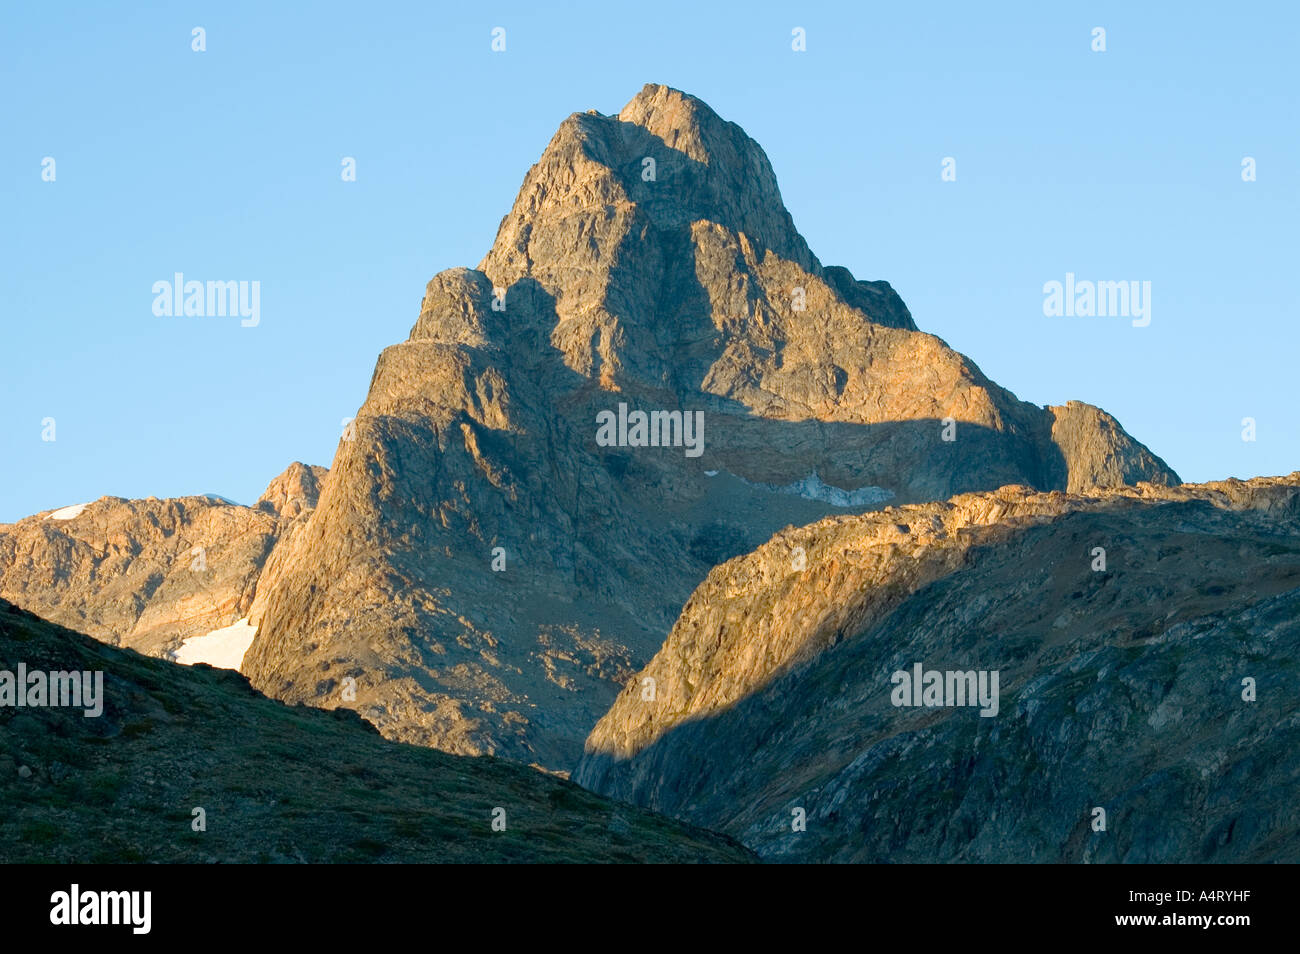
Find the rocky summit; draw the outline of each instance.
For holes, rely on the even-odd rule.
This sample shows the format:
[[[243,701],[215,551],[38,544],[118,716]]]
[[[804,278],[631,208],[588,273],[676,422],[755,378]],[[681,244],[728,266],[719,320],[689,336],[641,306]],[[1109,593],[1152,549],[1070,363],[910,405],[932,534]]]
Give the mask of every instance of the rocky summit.
[[[714,566],[760,545],[781,528],[891,504],[911,504],[1014,484],[1073,493],[1128,484],[1177,485],[1178,477],[1102,410],[1077,402],[1042,408],[1020,401],[939,339],[922,331],[888,282],[856,279],[847,268],[821,265],[796,229],[762,148],[698,99],[664,86],[648,85],[616,115],[578,112],[564,121],[523,184],[479,267],[450,269],[433,276],[408,339],[381,353],[365,403],[340,444],[316,509],[266,563],[249,613],[258,633],[243,663],[255,686],[283,700],[356,708],[390,737],[466,754],[499,754],[565,771],[577,764],[585,736],[631,676],[660,646],[688,596]]]
[[[901,862],[1295,862],[1300,841],[1300,695],[1300,476],[1292,476],[1195,485],[1110,487],[1079,494],[1011,486],[785,529],[753,552],[715,568],[688,601],[667,642],[595,727],[575,779],[587,787],[735,836],[770,860]]]

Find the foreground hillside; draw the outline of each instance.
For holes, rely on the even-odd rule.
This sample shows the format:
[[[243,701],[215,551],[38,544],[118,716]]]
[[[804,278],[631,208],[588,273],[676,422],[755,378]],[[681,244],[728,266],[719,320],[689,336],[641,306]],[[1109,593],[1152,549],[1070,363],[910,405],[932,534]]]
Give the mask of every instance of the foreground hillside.
[[[1148,484],[1068,495],[1013,487],[789,528],[755,551],[717,567],[689,600],[664,647],[595,727],[574,778],[586,786],[736,836],[768,859],[858,861],[1300,862],[1300,472],[1290,476],[1167,488]],[[965,707],[895,705],[895,675],[919,665],[925,670],[998,672],[1001,693],[996,715]]]
[[[591,862],[748,861],[753,856],[727,839],[593,795],[562,779],[493,758],[472,759],[386,741],[352,712],[289,707],[258,695],[236,672],[178,665],[116,649],[51,624],[0,600],[0,671],[103,670],[104,714],[87,718],[80,709],[0,707],[0,862]],[[205,810],[206,831],[193,831],[195,807]],[[505,809],[505,831],[492,829],[493,810]]]

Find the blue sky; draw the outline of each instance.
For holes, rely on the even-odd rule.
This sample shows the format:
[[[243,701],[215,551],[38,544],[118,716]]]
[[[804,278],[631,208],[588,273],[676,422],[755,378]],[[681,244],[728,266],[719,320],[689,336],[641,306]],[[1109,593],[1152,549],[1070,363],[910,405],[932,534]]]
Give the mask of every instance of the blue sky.
[[[1298,283],[1300,14],[1294,4],[839,4],[650,4],[302,4],[136,4],[116,13],[99,4],[7,4],[0,45],[3,210],[0,222],[0,521],[109,494],[130,497],[217,493],[248,503],[293,459],[329,465],[345,418],[362,403],[378,351],[408,335],[428,278],[443,268],[479,262],[526,173],[566,114],[591,108],[614,113],[648,81],[696,93],[766,148],[797,226],[821,260],[895,285],[922,329],[937,334],[1022,398],[1040,404],[1082,399],[1106,408],[1189,481],[1300,470]],[[155,317],[152,284],[179,271],[191,278],[260,280],[260,325],[244,329],[237,319]],[[1151,322],[1043,316],[1043,285],[1070,272],[1082,279],[1151,281]],[[357,158],[357,182],[340,181],[342,157]],[[492,27],[506,27],[506,52],[490,51]],[[807,52],[791,51],[793,27],[807,30]],[[1257,160],[1257,182],[1241,181],[1244,156]],[[940,161],[955,158],[957,181],[941,182]],[[1090,49],[1095,26],[1106,28],[1106,53]],[[1242,418],[1256,418],[1257,440],[1242,441]],[[193,27],[206,30],[206,52],[191,51]],[[41,180],[44,157],[55,158],[55,182]],[[55,441],[42,441],[44,418],[55,418]]]

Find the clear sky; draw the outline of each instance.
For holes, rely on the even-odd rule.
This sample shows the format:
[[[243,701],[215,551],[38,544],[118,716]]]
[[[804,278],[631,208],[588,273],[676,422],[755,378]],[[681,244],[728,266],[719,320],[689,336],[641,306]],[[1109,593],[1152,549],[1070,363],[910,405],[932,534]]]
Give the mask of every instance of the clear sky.
[[[447,267],[478,264],[526,173],[566,114],[591,108],[613,114],[648,81],[688,90],[743,127],[768,151],[794,221],[822,262],[895,285],[920,326],[972,357],[992,379],[1038,405],[1080,398],[1105,408],[1189,481],[1300,470],[1298,223],[1300,219],[1300,5],[1292,3],[779,3],[316,3],[223,3],[5,4],[0,42],[0,179],[4,189],[0,233],[0,521],[109,494],[130,497],[217,493],[249,504],[291,460],[329,465],[345,418],[362,403],[378,351],[408,335],[429,277]],[[153,284],[178,272],[194,279],[260,281],[260,324],[243,328],[237,318],[155,317]],[[1069,273],[1082,280],[1151,282],[1151,319],[1045,317],[1043,285]],[[341,182],[341,160],[356,158],[357,182]],[[506,28],[506,51],[491,51],[493,27]],[[941,181],[942,159],[955,158],[956,182]],[[206,52],[192,51],[192,28],[206,30]],[[1256,419],[1256,441],[1242,441],[1242,418]],[[806,30],[807,51],[791,50],[793,28]],[[1093,52],[1093,27],[1106,29],[1106,52]],[[1257,181],[1242,181],[1245,156],[1256,159]],[[54,182],[42,180],[44,157],[54,158]]]

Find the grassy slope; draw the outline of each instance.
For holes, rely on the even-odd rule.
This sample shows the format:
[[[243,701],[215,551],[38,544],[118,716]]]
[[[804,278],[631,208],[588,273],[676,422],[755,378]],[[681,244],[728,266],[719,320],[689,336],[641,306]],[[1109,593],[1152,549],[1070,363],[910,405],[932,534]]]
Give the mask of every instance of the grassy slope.
[[[499,759],[462,757],[387,741],[352,712],[286,706],[257,694],[238,673],[204,667],[185,667],[106,646],[0,601],[0,669],[104,670],[105,711],[100,718],[85,718],[79,709],[0,707],[0,862],[744,862],[754,857],[729,839],[591,794],[568,781]],[[206,809],[207,831],[191,831],[194,807]],[[506,809],[507,831],[492,831],[492,811]]]

